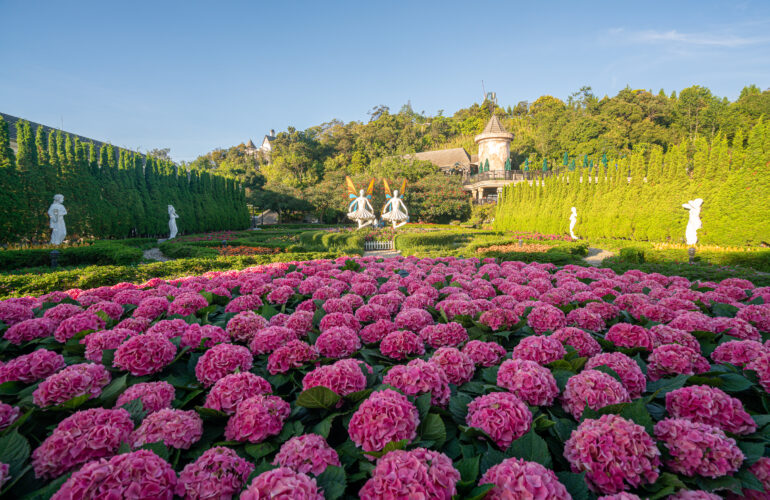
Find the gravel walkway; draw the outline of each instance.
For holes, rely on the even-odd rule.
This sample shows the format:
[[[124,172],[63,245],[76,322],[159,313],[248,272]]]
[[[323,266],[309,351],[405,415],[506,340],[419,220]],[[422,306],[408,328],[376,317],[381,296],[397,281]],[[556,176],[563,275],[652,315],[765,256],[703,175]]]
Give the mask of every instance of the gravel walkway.
[[[386,258],[393,257],[398,257],[401,255],[399,251],[395,250],[377,250],[373,251],[365,251],[363,255],[365,257],[369,257],[369,256]]]
[[[588,256],[583,259],[591,266],[599,266],[605,258],[611,257],[615,255],[615,254],[609,251],[597,248],[589,248],[588,252]]]
[[[158,247],[143,251],[143,256],[145,259],[163,262],[167,261],[172,260],[161,252]]]

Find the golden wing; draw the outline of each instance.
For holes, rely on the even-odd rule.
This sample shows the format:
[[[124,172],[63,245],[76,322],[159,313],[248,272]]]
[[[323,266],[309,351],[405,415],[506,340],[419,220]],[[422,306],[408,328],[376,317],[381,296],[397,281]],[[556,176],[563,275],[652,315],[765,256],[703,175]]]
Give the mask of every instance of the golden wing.
[[[406,183],[406,179],[404,179],[401,185],[400,193],[403,197],[404,192],[405,194]]]
[[[373,193],[374,186],[375,182],[375,179],[371,179],[366,191],[367,196],[371,196]]]
[[[386,179],[383,179],[383,182],[386,195],[391,196],[392,194],[392,192]]]
[[[346,184],[349,195],[350,194],[357,196],[357,192],[353,183],[350,177],[346,175],[345,181],[346,179]]]

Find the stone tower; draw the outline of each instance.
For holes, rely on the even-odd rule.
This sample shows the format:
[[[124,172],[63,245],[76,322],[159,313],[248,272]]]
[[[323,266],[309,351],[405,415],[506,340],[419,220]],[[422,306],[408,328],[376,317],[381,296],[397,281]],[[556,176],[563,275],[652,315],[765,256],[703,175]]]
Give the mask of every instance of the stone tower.
[[[498,118],[493,114],[481,134],[477,135],[474,139],[478,146],[478,159],[480,167],[486,164],[487,159],[489,161],[489,172],[504,171],[505,164],[510,155],[510,144],[513,138],[513,134],[506,131]]]

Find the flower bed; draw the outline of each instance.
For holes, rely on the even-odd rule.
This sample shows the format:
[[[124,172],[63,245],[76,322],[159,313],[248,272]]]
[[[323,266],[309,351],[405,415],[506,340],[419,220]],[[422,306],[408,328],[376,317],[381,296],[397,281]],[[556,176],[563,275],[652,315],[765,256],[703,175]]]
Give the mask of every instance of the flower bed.
[[[281,252],[280,248],[257,247],[245,246],[227,246],[218,248],[217,250],[220,256],[240,256],[263,255],[275,254]]]
[[[344,259],[281,263],[170,280],[62,292],[0,301],[0,479],[3,494],[14,499],[36,491],[39,498],[99,496],[284,498],[656,498],[718,498],[713,496],[763,498],[770,489],[770,396],[770,290],[738,278],[706,283],[631,270],[621,276],[608,269],[471,259]]]
[[[520,245],[518,244],[496,245],[476,248],[476,253],[497,252],[504,252],[502,253],[513,252],[542,253],[552,249],[554,247],[550,245],[540,244],[529,243]]]

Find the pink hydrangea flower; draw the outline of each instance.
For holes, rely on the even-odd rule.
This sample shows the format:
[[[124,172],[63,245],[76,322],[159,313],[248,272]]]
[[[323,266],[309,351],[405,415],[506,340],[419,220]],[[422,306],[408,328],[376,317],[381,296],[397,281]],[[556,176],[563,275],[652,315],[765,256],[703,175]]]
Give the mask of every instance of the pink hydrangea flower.
[[[188,316],[194,314],[199,310],[208,306],[208,302],[204,296],[194,292],[185,292],[176,296],[174,300],[170,305],[168,309],[168,315],[175,315]]]
[[[149,328],[150,321],[145,318],[139,317],[131,317],[123,320],[118,323],[114,328],[122,328],[129,329],[137,333],[142,333]]]
[[[345,396],[352,393],[364,390],[367,384],[366,377],[362,371],[362,367],[371,373],[371,368],[361,361],[353,359],[343,359],[335,362],[330,365],[321,365],[305,375],[302,382],[303,390],[318,386],[324,386],[341,396]]]
[[[291,412],[290,404],[276,396],[266,395],[257,395],[242,401],[238,406],[234,415],[229,418],[225,430],[225,439],[253,443],[260,443],[270,436],[279,434],[283,428],[284,422]]]
[[[20,409],[11,405],[0,402],[0,430],[4,429],[16,421],[20,414]]]
[[[269,382],[263,378],[249,372],[242,372],[227,375],[219,379],[210,390],[205,402],[204,407],[221,411],[229,415],[234,414],[239,404],[245,400],[258,395],[263,395],[272,393],[272,388]]]
[[[493,366],[499,363],[506,354],[505,348],[495,342],[485,342],[478,340],[471,340],[463,347],[461,351],[470,357],[476,365],[486,367]]]
[[[758,329],[749,322],[740,318],[716,317],[712,319],[712,330],[717,333],[722,332],[733,337],[743,340],[761,341],[762,337]],[[766,314],[770,314],[769,309]]]
[[[657,347],[668,344],[679,344],[690,348],[700,353],[701,348],[699,343],[693,335],[685,331],[673,328],[667,325],[659,324],[651,327],[650,332],[653,338],[653,347]]]
[[[246,310],[237,314],[227,322],[226,332],[230,335],[233,341],[246,344],[249,343],[258,331],[267,327],[269,323],[263,317],[258,315],[252,311]]]
[[[490,484],[495,485],[485,496],[485,500],[505,500],[522,498],[535,499],[570,499],[571,497],[564,485],[560,483],[554,472],[535,462],[531,462],[516,458],[509,458],[498,464],[493,466],[486,471],[479,481],[479,485]]]
[[[756,431],[756,423],[744,409],[741,401],[730,396],[720,389],[704,385],[682,387],[666,394],[666,408],[671,417],[682,418],[714,426],[734,434],[750,434]]]
[[[638,325],[634,325],[627,323],[618,323],[610,327],[605,336],[606,340],[613,343],[618,347],[633,348],[637,347],[649,350],[653,350],[653,337],[650,331]]]
[[[323,303],[322,307],[326,314],[336,312],[352,314],[353,313],[353,309],[351,304],[341,298],[333,298],[329,299]]]
[[[592,357],[586,362],[585,369],[592,369],[601,366],[607,366],[616,372],[619,376],[623,385],[626,389],[632,399],[639,398],[646,389],[646,378],[640,367],[633,359],[622,353],[615,352],[613,353],[602,353]]]
[[[737,500],[741,499],[752,500],[767,500],[770,495],[770,457],[761,457],[760,459],[749,467],[749,471],[754,474],[763,486],[765,491],[761,492],[756,490],[743,489],[740,495],[737,495],[731,492],[727,495],[728,500]]]
[[[567,324],[572,325],[597,332],[603,331],[606,328],[606,324],[600,315],[585,308],[577,308],[579,309],[574,309],[567,314],[566,319]]]
[[[134,311],[132,316],[146,318],[152,320],[167,312],[170,306],[169,300],[165,297],[149,297],[142,300]]]
[[[374,322],[363,327],[359,333],[362,341],[368,344],[379,342],[389,333],[396,331],[398,329],[393,322],[387,319],[379,319]]]
[[[134,334],[132,330],[116,328],[111,330],[101,330],[89,334],[80,341],[80,343],[86,345],[85,358],[93,362],[102,363],[103,350],[117,349],[123,341]]]
[[[273,375],[280,373],[285,373],[294,368],[298,368],[311,361],[316,360],[319,354],[316,348],[300,340],[291,340],[271,353],[268,358],[267,370]]]
[[[532,415],[526,405],[513,393],[493,392],[488,394],[477,397],[469,404],[466,419],[468,426],[482,430],[494,441],[497,446],[504,450],[508,448],[512,442],[528,432],[532,422]]]
[[[763,352],[754,360],[750,362],[745,366],[744,370],[753,370],[757,372],[760,384],[766,392],[770,392],[770,352]]]
[[[226,343],[230,341],[230,336],[220,327],[213,325],[208,325],[190,324],[181,337],[180,347],[189,347],[196,349],[200,347],[203,341],[203,348],[209,348],[220,343]]]
[[[514,358],[531,360],[543,365],[555,361],[564,357],[567,353],[563,345],[557,338],[550,336],[530,336],[522,339],[512,352],[512,357]]]
[[[668,344],[655,348],[648,358],[648,370],[647,375],[650,381],[655,381],[667,375],[676,374],[692,375],[698,373],[703,373],[709,371],[710,366],[707,360],[697,352],[687,347],[677,344]]]
[[[681,490],[675,494],[667,496],[667,500],[721,500],[722,497],[716,494],[707,492],[702,490]]]
[[[359,322],[352,314],[344,313],[332,313],[324,316],[321,320],[319,326],[320,331],[322,332],[335,327],[346,327],[358,332],[362,328]]]
[[[330,465],[341,466],[337,452],[329,446],[322,436],[315,434],[306,434],[294,437],[283,443],[272,464],[284,467],[288,467],[297,472],[318,476]]]
[[[415,396],[431,392],[431,404],[438,406],[446,406],[450,396],[449,382],[442,368],[436,365],[420,359],[415,359],[404,365],[396,365],[384,376],[383,383],[393,386],[408,395]]]
[[[7,301],[0,301],[0,320],[7,325],[12,326],[17,323],[34,318],[34,313],[32,307],[27,306],[20,303],[6,300]]]
[[[310,332],[313,326],[313,313],[299,310],[289,316],[284,326],[294,331],[297,336],[297,338],[304,337]]]
[[[348,429],[351,440],[359,447],[366,451],[381,451],[389,442],[404,440],[410,441],[416,437],[416,430],[419,423],[419,414],[417,408],[403,395],[391,389],[387,389],[382,391],[374,393],[360,405],[349,422]]]
[[[520,359],[511,359],[503,362],[500,366],[497,377],[497,385],[510,391],[529,405],[536,406],[550,406],[559,393],[557,383],[550,370],[533,361]]]
[[[269,303],[274,304],[286,304],[295,292],[294,288],[285,285],[283,286],[279,286],[273,290],[267,295],[267,299]]]
[[[385,336],[380,344],[380,351],[383,355],[396,360],[400,360],[405,359],[410,356],[425,354],[425,348],[421,339],[414,333],[407,331],[398,330],[390,333]]]
[[[259,296],[254,294],[248,294],[246,295],[242,295],[230,301],[225,308],[225,313],[239,313],[249,311],[253,311],[259,308],[263,305],[263,302]]]
[[[506,330],[511,328],[519,322],[519,317],[512,311],[508,309],[498,307],[498,308],[491,309],[482,313],[479,319],[479,322],[487,326],[494,331]]]
[[[194,500],[214,498],[231,498],[240,492],[254,468],[250,462],[238,456],[236,452],[229,448],[219,446],[207,450],[195,461],[186,465],[180,473],[176,489],[176,494],[187,499]]]
[[[601,347],[597,341],[587,332],[579,328],[571,327],[564,327],[555,331],[551,336],[559,341],[563,344],[573,346],[580,356],[590,357],[601,352]]]
[[[46,310],[43,315],[43,317],[50,320],[57,326],[66,319],[75,315],[83,312],[82,308],[73,304],[63,303]]]
[[[739,469],[744,459],[744,455],[733,439],[729,438],[719,428],[685,419],[677,418],[667,418],[655,424],[655,435],[657,439],[663,442],[669,453],[671,458],[666,461],[666,465],[675,472],[688,476],[699,475],[714,478],[731,475]]]
[[[63,343],[80,333],[86,331],[95,331],[103,329],[106,324],[104,320],[95,314],[90,312],[83,312],[72,316],[62,321],[57,327],[54,333],[54,337],[58,342]]]
[[[138,448],[146,444],[162,441],[167,447],[181,449],[188,449],[201,438],[203,430],[203,421],[194,410],[186,411],[168,408],[163,408],[146,416],[137,429],[133,431],[129,439],[132,448]]]
[[[115,404],[116,408],[122,406],[133,400],[137,399],[141,400],[144,410],[150,413],[158,411],[165,408],[171,408],[175,395],[175,389],[171,384],[165,381],[139,383],[129,386],[118,398]]]
[[[118,455],[108,460],[103,459],[89,463],[72,475],[52,498],[52,500],[67,500],[79,498],[151,498],[155,500],[172,500],[177,482],[177,476],[170,464],[149,450],[139,450],[134,452]]]
[[[456,484],[460,477],[459,472],[454,468],[450,459],[442,453],[422,448],[418,448],[409,451],[397,450],[388,453],[378,460],[371,477],[360,491],[358,496],[363,500],[370,500],[396,498],[417,498],[450,500],[456,493]]]
[[[587,419],[580,424],[565,444],[564,454],[573,472],[586,472],[586,479],[590,489],[600,493],[618,493],[631,487],[635,488],[647,483],[654,483],[659,475],[660,453],[653,440],[647,433],[643,427],[617,415],[603,415],[598,419]],[[595,451],[602,450],[600,454]]]
[[[698,331],[712,331],[713,322],[713,318],[709,317],[702,313],[693,311],[685,311],[679,313],[673,320],[668,323],[668,326],[689,332]]]
[[[61,421],[54,430],[32,454],[32,464],[37,478],[54,478],[84,463],[116,453],[121,443],[128,438],[134,426],[129,413],[123,409],[110,410],[99,408],[78,411]]]
[[[41,379],[49,377],[66,366],[64,358],[61,354],[44,349],[38,349],[30,353],[17,357],[0,366],[0,383],[12,381],[19,381],[25,383],[31,383]]]
[[[280,326],[268,326],[268,327],[258,330],[253,336],[249,344],[249,348],[254,355],[269,354],[279,347],[292,340],[298,339],[296,333],[292,330],[288,328]]]
[[[761,305],[749,305],[740,309],[736,314],[736,318],[750,323],[763,332],[770,332],[770,305],[766,303]]]
[[[448,323],[440,323],[433,325],[426,326],[419,331],[421,339],[433,348],[446,347],[455,347],[468,340],[468,334],[466,330],[461,324],[454,322]]]
[[[294,471],[287,467],[281,467],[263,473],[256,477],[248,487],[240,494],[240,500],[261,500],[265,499],[286,500],[324,500],[324,496],[318,487],[314,479],[302,473]]]
[[[144,334],[129,338],[118,347],[115,353],[113,365],[118,368],[125,370],[136,376],[148,375],[160,372],[173,361],[177,351],[176,346],[165,337],[159,334]]]
[[[251,354],[247,348],[243,346],[230,344],[217,344],[206,351],[198,361],[195,369],[196,377],[204,386],[209,387],[213,385],[218,380],[236,370],[247,371],[251,369],[253,363],[253,359]]]
[[[759,342],[750,340],[742,340],[738,341],[729,341],[718,345],[711,355],[712,360],[718,363],[727,363],[739,366],[743,366],[754,360],[768,350],[765,346]]]
[[[460,385],[471,380],[475,371],[475,365],[472,359],[466,354],[453,347],[440,347],[434,353],[429,362],[442,368],[446,375],[449,383]]]
[[[417,332],[426,327],[434,323],[434,319],[428,311],[421,309],[402,309],[396,316],[394,321],[397,327],[401,329]]]
[[[332,327],[322,332],[316,340],[315,346],[319,353],[323,356],[336,359],[348,357],[361,348],[361,342],[357,333],[352,329],[345,327]]]
[[[567,325],[566,317],[563,311],[552,305],[544,303],[540,303],[533,308],[531,312],[527,315],[527,324],[538,334],[543,334],[549,331],[554,331]]]
[[[56,324],[48,318],[43,317],[24,320],[16,323],[8,328],[4,333],[3,338],[13,344],[18,345],[35,339],[48,337],[52,335],[56,328]]]
[[[69,366],[56,373],[51,375],[44,380],[33,393],[33,401],[37,406],[44,407],[63,403],[79,396],[88,395],[90,399],[97,397],[101,394],[102,390],[111,380],[109,372],[100,364],[82,363]]]
[[[612,376],[596,370],[587,369],[571,377],[567,382],[562,398],[563,408],[577,420],[579,420],[586,406],[594,410],[610,405],[631,401],[629,394],[623,385]]]

